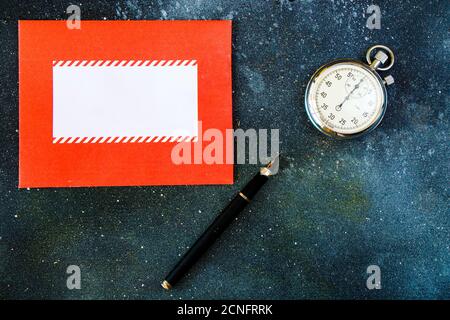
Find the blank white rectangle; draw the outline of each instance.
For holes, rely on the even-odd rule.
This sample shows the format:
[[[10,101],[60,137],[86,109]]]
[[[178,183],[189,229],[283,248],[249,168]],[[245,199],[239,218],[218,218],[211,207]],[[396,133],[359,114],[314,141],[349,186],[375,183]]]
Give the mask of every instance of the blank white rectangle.
[[[91,142],[111,142],[113,137],[196,137],[198,128],[198,108],[197,65],[195,61],[186,60],[175,63],[166,64],[156,61],[141,61],[133,66],[126,62],[115,63],[83,62],[55,62],[53,68],[53,141],[76,143],[81,141],[73,138],[96,138],[100,137],[105,139],[92,139]],[[122,142],[143,142],[147,139],[123,139]]]

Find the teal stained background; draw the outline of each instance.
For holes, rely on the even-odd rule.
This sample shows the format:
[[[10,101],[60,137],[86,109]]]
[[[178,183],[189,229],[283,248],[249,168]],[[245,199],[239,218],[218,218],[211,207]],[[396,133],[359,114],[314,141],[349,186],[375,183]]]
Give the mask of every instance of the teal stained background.
[[[450,1],[376,1],[382,11],[382,30],[371,30],[365,27],[367,16],[364,12],[373,1],[253,1],[189,0],[167,1],[0,1],[0,146],[0,299],[239,299],[389,299],[450,298],[449,115]],[[233,19],[233,115],[235,128],[279,128],[284,165],[279,174],[268,183],[248,209],[174,291],[166,292],[158,285],[166,273],[235,193],[257,170],[257,165],[236,165],[235,184],[227,186],[202,186],[46,189],[18,190],[18,78],[17,19],[67,19],[66,9],[69,4],[81,5],[82,19]],[[396,84],[388,88],[389,106],[382,125],[369,135],[353,141],[334,141],[322,135],[308,122],[302,101],[307,82],[316,68],[332,59],[346,57],[363,59],[367,47],[379,43],[389,45],[397,54],[397,63],[390,72],[396,79]],[[66,267],[72,264],[79,265],[82,273],[82,290],[66,289]],[[366,289],[366,268],[372,264],[380,265],[382,290]]]

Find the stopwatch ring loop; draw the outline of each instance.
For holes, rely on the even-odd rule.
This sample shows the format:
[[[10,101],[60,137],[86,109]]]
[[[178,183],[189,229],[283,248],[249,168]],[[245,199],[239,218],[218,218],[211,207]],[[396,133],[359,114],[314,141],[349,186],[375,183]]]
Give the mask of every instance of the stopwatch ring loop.
[[[372,52],[376,49],[381,49],[387,52],[390,58],[390,62],[388,66],[384,67],[378,67],[377,70],[382,71],[386,71],[393,67],[395,61],[395,57],[393,51],[389,48],[387,46],[381,45],[375,45],[371,47],[370,47],[367,52],[366,55],[366,59],[369,65],[372,64],[372,60],[371,56]]]

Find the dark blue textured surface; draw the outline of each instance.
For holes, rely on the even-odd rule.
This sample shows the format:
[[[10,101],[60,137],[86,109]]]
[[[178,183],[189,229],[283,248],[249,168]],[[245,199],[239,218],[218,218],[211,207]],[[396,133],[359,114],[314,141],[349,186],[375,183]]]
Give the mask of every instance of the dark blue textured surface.
[[[240,298],[298,299],[303,298],[450,298],[449,115],[450,1],[376,1],[382,10],[382,29],[371,31],[365,27],[365,11],[372,1],[199,1],[93,1],[81,3],[82,19],[233,19],[233,87],[235,128],[280,128],[281,145],[286,167],[264,189],[250,208],[174,291],[164,292],[158,284],[178,258],[234,194],[257,169],[255,165],[237,166],[235,186],[99,188],[18,190],[18,106],[17,19],[66,19],[67,1],[2,1],[0,5],[0,104],[1,108],[0,203],[0,298],[113,298],[117,299]],[[308,79],[320,65],[336,58],[351,57],[362,59],[367,47],[381,42],[393,48],[399,58],[392,71],[397,83],[388,89],[389,105],[383,124],[367,137],[351,141],[334,141],[318,133],[307,120],[302,101]],[[82,272],[82,290],[69,291],[65,285],[65,268],[71,264],[80,265]],[[382,289],[369,291],[365,288],[366,268],[371,264],[380,265],[382,274]]]

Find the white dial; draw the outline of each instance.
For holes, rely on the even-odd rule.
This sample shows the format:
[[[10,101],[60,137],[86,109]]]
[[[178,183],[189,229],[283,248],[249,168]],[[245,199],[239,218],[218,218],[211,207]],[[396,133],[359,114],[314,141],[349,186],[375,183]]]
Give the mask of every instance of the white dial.
[[[343,135],[347,134],[349,135],[361,132],[373,125],[383,114],[383,107],[385,100],[383,88],[381,83],[373,73],[355,63],[345,62],[340,62],[324,68],[311,83],[307,98],[307,104],[308,112],[313,121],[325,131],[332,131]]]

